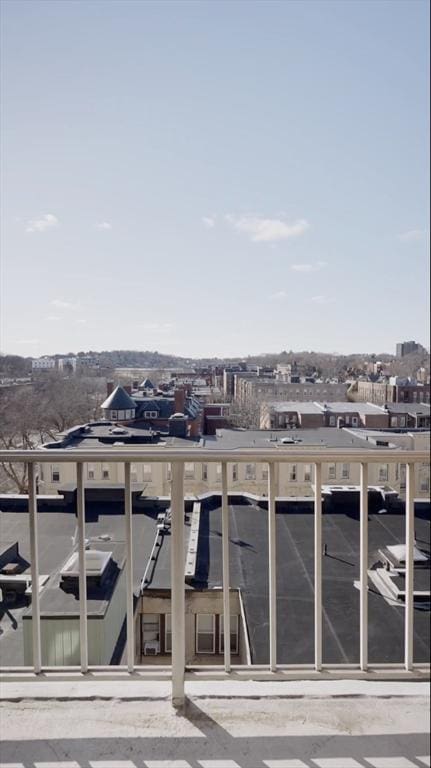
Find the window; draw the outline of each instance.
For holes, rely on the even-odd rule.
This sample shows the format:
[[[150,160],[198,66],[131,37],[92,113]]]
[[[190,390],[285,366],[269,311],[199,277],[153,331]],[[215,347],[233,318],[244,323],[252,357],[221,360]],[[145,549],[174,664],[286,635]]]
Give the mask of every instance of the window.
[[[331,480],[336,479],[336,465],[334,464],[329,464],[328,467],[328,478]]]
[[[427,492],[430,490],[430,467],[428,463],[424,462],[421,467],[419,471],[420,481],[420,490]]]
[[[358,424],[358,418],[356,416],[352,416],[352,426],[357,426]]]
[[[44,479],[44,470],[42,464],[39,469],[39,476],[41,481],[45,480]]]
[[[217,463],[216,466],[216,481],[219,482],[221,481],[222,469],[222,465],[219,463]]]
[[[400,489],[405,490],[406,488],[406,465],[401,463],[400,468]]]
[[[151,647],[160,652],[160,614],[142,614],[142,647],[145,654],[147,648]]]
[[[311,482],[312,476],[312,469],[311,465],[307,464],[305,465],[304,466],[304,481],[307,482]]]
[[[154,419],[158,417],[158,412],[156,411],[145,411],[144,413],[144,417],[150,419]]]
[[[185,478],[193,479],[195,474],[194,469],[194,463],[185,462]]]
[[[208,465],[206,464],[202,464],[202,481],[207,481],[208,479]]]
[[[297,478],[297,466],[295,465],[289,465],[289,480],[292,482],[296,482]]]
[[[234,482],[238,481],[238,466],[237,464],[233,464],[232,467],[232,481]]]
[[[342,471],[341,475],[342,479],[349,479],[350,477],[350,464],[346,463],[343,463],[342,466]]]
[[[111,413],[111,419],[116,420],[118,419],[118,411],[114,410],[112,410]]]
[[[401,416],[399,420],[399,423],[401,427],[405,427],[406,425],[406,418],[405,416]]]
[[[95,476],[95,465],[93,464],[88,464],[87,467],[87,478],[90,480],[94,480]]]
[[[267,480],[268,478],[268,469],[267,465],[264,465],[262,468],[261,474],[262,480]]]
[[[52,465],[52,472],[51,474],[52,482],[59,482],[60,480],[60,473],[59,466],[54,465],[53,467]]]
[[[238,615],[230,615],[230,649],[232,654],[238,654]],[[222,613],[219,618],[219,652],[224,654],[224,617]]]
[[[171,618],[171,614],[165,614],[165,635],[164,639],[165,643],[165,653],[172,653],[172,639]]]
[[[381,482],[386,482],[388,479],[388,466],[387,464],[383,464],[379,466],[378,477],[378,481]]]
[[[332,414],[329,418],[329,425],[331,426],[335,426],[336,424],[336,417],[333,415]]]
[[[392,428],[396,428],[398,423],[398,421],[397,416],[392,416],[390,420],[390,423]]]
[[[215,629],[215,616],[212,614],[196,614],[196,653],[208,653],[212,654],[215,653],[214,631]]]
[[[131,464],[130,471],[130,477],[132,482],[137,482],[138,476],[137,465],[135,464]]]
[[[245,479],[248,480],[255,480],[256,476],[256,468],[255,464],[246,464],[245,475]]]
[[[430,488],[430,480],[429,476],[421,475],[420,480],[420,490],[423,491],[428,492]]]
[[[102,464],[102,478],[105,479],[109,479],[109,466],[106,464]]]
[[[172,478],[172,471],[171,464],[168,464],[167,467],[167,479],[169,482]]]

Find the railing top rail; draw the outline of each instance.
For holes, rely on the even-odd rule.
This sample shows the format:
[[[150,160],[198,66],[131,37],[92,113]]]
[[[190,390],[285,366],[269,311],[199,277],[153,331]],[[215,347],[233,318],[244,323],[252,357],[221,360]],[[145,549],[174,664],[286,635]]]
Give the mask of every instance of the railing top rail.
[[[352,462],[379,463],[401,462],[405,463],[418,462],[426,462],[430,460],[430,453],[426,450],[410,450],[398,448],[389,449],[381,448],[363,450],[356,448],[303,447],[298,449],[287,446],[265,449],[253,447],[249,448],[210,449],[199,446],[188,448],[173,448],[140,446],[139,448],[109,449],[104,448],[80,449],[48,449],[40,448],[32,450],[14,449],[0,451],[0,462],[17,462],[66,463],[102,461],[107,462],[209,462],[245,462],[254,461],[260,463],[312,463],[345,462],[347,458]]]

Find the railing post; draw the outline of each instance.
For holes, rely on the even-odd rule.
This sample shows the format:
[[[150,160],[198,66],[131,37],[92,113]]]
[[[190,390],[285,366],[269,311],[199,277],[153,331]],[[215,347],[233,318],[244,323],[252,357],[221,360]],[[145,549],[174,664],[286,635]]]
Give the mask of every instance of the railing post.
[[[79,579],[80,627],[80,648],[81,672],[85,674],[88,670],[88,640],[87,617],[87,594],[86,573],[85,550],[85,499],[84,474],[84,464],[81,462],[77,462],[77,505],[78,527]]]
[[[171,519],[171,591],[172,605],[171,609],[172,639],[172,704],[177,707],[183,706],[185,698],[184,680],[185,666],[185,593],[184,570],[184,461],[172,462]]]
[[[126,594],[127,616],[127,664],[129,672],[133,672],[134,668],[135,654],[134,641],[134,608],[133,585],[133,560],[132,537],[132,504],[131,481],[131,465],[127,461],[124,466],[125,476],[125,514],[126,536],[126,552],[127,556],[126,567],[126,580],[127,590]]]
[[[32,606],[32,636],[33,664],[34,672],[38,675],[41,671],[41,635],[40,612],[39,583],[38,540],[37,511],[37,500],[36,485],[35,466],[33,462],[29,462],[27,466],[28,468],[28,479],[30,538],[31,574],[32,592],[31,600]]]
[[[361,462],[360,469],[360,667],[362,671],[366,671],[368,667],[368,464],[365,462]]]
[[[277,667],[277,616],[276,593],[276,526],[275,503],[276,484],[275,483],[275,467],[274,463],[269,463],[268,468],[268,534],[269,546],[268,550],[269,562],[269,616],[270,648],[270,671],[275,672]]]
[[[231,669],[230,630],[230,595],[229,572],[229,518],[228,495],[227,470],[227,463],[223,461],[222,466],[222,541],[223,563],[223,618],[224,640],[224,658],[225,672],[229,673]]]
[[[316,671],[321,671],[322,665],[322,506],[321,487],[322,467],[320,463],[315,463],[315,487],[314,510],[314,588],[315,634],[315,667]]]
[[[415,482],[415,463],[409,462],[406,468],[406,500],[405,504],[406,516],[406,563],[405,600],[405,667],[407,671],[413,670],[413,651],[414,595],[414,504]]]

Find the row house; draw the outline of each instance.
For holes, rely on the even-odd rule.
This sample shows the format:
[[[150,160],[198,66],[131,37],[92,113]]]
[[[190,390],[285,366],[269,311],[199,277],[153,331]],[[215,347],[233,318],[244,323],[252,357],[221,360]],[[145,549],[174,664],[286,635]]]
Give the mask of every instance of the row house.
[[[108,423],[98,423],[78,427],[60,436],[58,442],[50,443],[44,447],[69,449],[75,447],[96,448],[112,446],[114,450],[134,446],[159,446],[162,455],[164,447],[180,447],[213,449],[257,447],[282,452],[286,458],[285,462],[276,465],[277,495],[281,497],[311,497],[313,493],[314,468],[312,464],[289,462],[289,450],[298,447],[324,451],[330,448],[348,448],[349,455],[343,463],[325,463],[322,468],[322,482],[328,486],[355,487],[359,485],[360,471],[359,464],[354,461],[354,450],[394,449],[394,463],[370,465],[369,485],[389,488],[402,496],[405,489],[405,456],[399,458],[398,451],[429,448],[429,432],[394,434],[376,430],[366,430],[321,428],[270,432],[262,430],[242,430],[220,429],[215,435],[196,440],[179,436],[161,436],[150,430],[140,430]],[[134,463],[130,469],[135,490],[147,497],[164,497],[170,494],[171,470],[169,464],[163,462],[151,463]],[[228,466],[229,491],[266,496],[268,491],[268,467],[266,463],[230,462]],[[185,462],[185,493],[192,496],[221,490],[221,463],[203,461]],[[52,462],[39,467],[39,492],[43,494],[70,492],[76,487],[76,470],[73,464]],[[117,492],[124,484],[124,470],[121,464],[97,461],[96,451],[95,460],[86,464],[86,484],[89,489]],[[417,467],[416,495],[425,497],[429,495],[429,464]]]

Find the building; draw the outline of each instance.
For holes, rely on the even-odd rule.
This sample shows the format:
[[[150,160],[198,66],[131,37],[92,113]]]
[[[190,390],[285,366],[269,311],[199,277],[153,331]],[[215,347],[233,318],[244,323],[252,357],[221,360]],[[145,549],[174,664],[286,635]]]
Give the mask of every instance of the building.
[[[45,370],[52,370],[56,368],[56,362],[55,358],[47,357],[36,358],[32,359],[32,371]]]
[[[128,446],[157,448],[162,453],[172,447],[204,448],[211,450],[227,449],[232,450],[250,447],[274,451],[275,455],[286,454],[286,462],[278,463],[276,472],[277,494],[280,498],[313,496],[314,468],[311,463],[297,465],[288,461],[289,450],[297,447],[325,452],[328,448],[345,449],[349,452],[350,460],[343,463],[323,464],[322,481],[325,485],[359,486],[360,466],[350,455],[356,450],[378,451],[380,447],[394,451],[394,463],[374,464],[370,466],[369,483],[403,496],[405,489],[405,458],[397,455],[400,450],[426,449],[429,445],[429,433],[425,430],[412,432],[406,429],[395,432],[369,428],[359,429],[351,425],[336,429],[332,426],[283,430],[250,430],[218,429],[215,434],[197,438],[186,438],[183,422],[173,418],[170,423],[171,434],[158,433],[151,429],[141,429],[130,426],[120,426],[115,422],[100,422],[77,427],[59,436],[58,441],[44,445],[47,450],[58,448],[68,451],[73,448],[94,449],[95,461],[86,463],[86,486],[92,498],[108,498],[107,493],[120,493],[124,482],[123,466],[117,462],[97,461],[97,449],[126,450]],[[232,461],[228,467],[229,486],[232,492],[241,493],[246,492],[262,496],[268,493],[268,465],[264,463],[244,463]],[[139,463],[131,466],[132,481],[145,497],[169,497],[171,473],[168,463]],[[198,460],[185,463],[185,493],[192,497],[221,489],[221,465],[216,463],[203,463]],[[73,464],[52,462],[39,466],[39,492],[43,494],[73,494],[76,489],[76,472]],[[417,497],[429,496],[429,465],[417,469]],[[381,412],[377,415],[387,421],[388,416]]]
[[[419,384],[415,379],[411,379],[398,377],[390,377],[389,381],[358,381],[355,396],[359,401],[383,405],[387,403],[430,403],[430,384]]]
[[[229,498],[230,644],[232,663],[245,665],[269,663],[268,500],[234,493]],[[222,544],[222,513],[219,493],[185,503],[184,521],[185,659],[187,665],[223,664],[224,644]],[[41,620],[41,655],[43,666],[72,666],[80,663],[79,594],[77,555],[76,499],[70,498],[48,508],[41,502],[38,516],[40,563],[39,595]],[[172,638],[171,514],[168,500],[143,502],[135,495],[132,509],[133,547],[134,664],[171,664]],[[86,539],[88,660],[91,665],[125,664],[125,527],[122,501],[111,501],[107,507],[88,500],[85,530]],[[322,566],[323,603],[326,619],[323,625],[324,663],[357,663],[359,650],[354,627],[359,620],[359,601],[355,585],[359,572],[359,491],[324,487],[322,543],[325,549]],[[314,554],[314,501],[298,498],[277,502],[275,519],[278,560],[276,609],[278,662],[282,664],[313,664],[314,656],[313,558]],[[399,613],[404,609],[400,570],[387,568],[388,557],[396,567],[395,548],[402,548],[404,504],[393,496],[386,499],[383,518],[380,491],[369,488],[369,526],[372,531],[369,578],[369,656],[372,663],[400,663],[404,653],[404,628]],[[1,640],[3,664],[12,667],[32,664],[31,553],[25,502],[11,511],[3,501],[0,516],[0,584],[4,592],[7,609],[0,620],[3,632]],[[414,627],[416,663],[428,661],[429,617],[424,604],[429,567],[429,505],[416,506],[416,534],[420,547],[416,549],[415,579],[417,598]]]
[[[377,406],[369,403],[352,403],[340,401],[327,403],[311,402],[271,402],[262,404],[261,411],[260,425],[261,429],[308,428],[349,426],[356,427],[385,428],[390,426],[388,414]]]
[[[403,357],[414,352],[420,351],[424,349],[422,345],[412,340],[411,341],[407,341],[396,344],[396,357]]]
[[[318,401],[329,402],[347,400],[348,383],[308,381],[289,382],[257,377],[246,377],[242,374],[234,374],[234,396],[239,403],[245,406],[255,403],[281,400],[285,401],[310,402]]]

